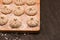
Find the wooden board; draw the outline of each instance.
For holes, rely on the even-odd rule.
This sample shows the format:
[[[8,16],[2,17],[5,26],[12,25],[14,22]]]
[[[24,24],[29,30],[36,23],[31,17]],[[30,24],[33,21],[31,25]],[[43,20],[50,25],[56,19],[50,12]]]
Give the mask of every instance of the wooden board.
[[[0,25],[0,31],[40,31],[40,0],[36,0],[36,4],[33,5],[30,5],[30,6],[26,4],[26,2],[25,3],[24,5],[21,6],[24,7],[25,10],[27,7],[34,6],[37,9],[37,14],[33,16],[30,16],[25,13],[23,15],[19,16],[14,15],[13,12],[9,14],[4,14],[1,12],[1,9],[3,6],[8,6],[8,8],[12,9],[13,11],[14,7],[18,6],[14,4],[14,0],[12,0],[12,3],[9,4],[3,4],[3,2],[2,2],[3,0],[0,0],[0,12],[1,12],[1,15],[5,15],[8,18],[8,22],[5,25],[2,26]],[[21,20],[22,24],[19,28],[11,28],[9,24],[12,18],[13,19],[14,17],[19,17],[19,20]],[[38,19],[38,26],[35,27],[30,27],[28,26],[27,21],[28,19],[30,19],[30,18],[37,18]],[[26,0],[25,0],[26,1]]]

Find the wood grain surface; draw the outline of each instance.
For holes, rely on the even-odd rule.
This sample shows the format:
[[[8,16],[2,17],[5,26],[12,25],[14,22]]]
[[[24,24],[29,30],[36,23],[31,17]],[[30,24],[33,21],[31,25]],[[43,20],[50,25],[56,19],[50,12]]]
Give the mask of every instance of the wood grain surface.
[[[41,0],[41,29],[39,33],[34,34],[30,34],[24,35],[17,32],[13,32],[15,33],[11,32],[10,33],[4,32],[0,32],[0,40],[5,40],[5,36],[3,36],[2,38],[1,33],[3,34],[7,34],[6,37],[12,40],[17,37],[18,37],[18,40],[20,39],[23,40],[60,40],[60,0]]]

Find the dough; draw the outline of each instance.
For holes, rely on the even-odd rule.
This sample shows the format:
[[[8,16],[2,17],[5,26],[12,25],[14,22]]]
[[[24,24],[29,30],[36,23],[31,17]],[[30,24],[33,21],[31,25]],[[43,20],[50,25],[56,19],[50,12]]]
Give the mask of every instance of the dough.
[[[13,0],[2,0],[3,4],[10,4],[12,1]]]
[[[26,0],[26,4],[29,5],[34,5],[36,2],[36,0]]]
[[[13,28],[17,28],[21,26],[21,21],[16,18],[12,19],[10,22],[10,26]]]
[[[15,4],[18,5],[23,5],[25,2],[25,0],[15,0]]]
[[[8,14],[12,12],[13,11],[6,6],[4,6],[3,8],[2,6],[1,12],[4,14]]]
[[[33,18],[31,18],[31,19],[27,21],[28,26],[32,27],[36,27],[38,24],[38,20]]]
[[[20,6],[21,7],[16,7],[13,13],[17,16],[19,16],[23,14],[24,14],[24,8]]]
[[[4,25],[8,22],[8,18],[4,15],[0,15],[0,25]]]
[[[30,15],[31,16],[35,16],[33,15],[37,14],[37,9],[35,7],[29,6],[31,7],[27,7],[26,10],[26,14]]]

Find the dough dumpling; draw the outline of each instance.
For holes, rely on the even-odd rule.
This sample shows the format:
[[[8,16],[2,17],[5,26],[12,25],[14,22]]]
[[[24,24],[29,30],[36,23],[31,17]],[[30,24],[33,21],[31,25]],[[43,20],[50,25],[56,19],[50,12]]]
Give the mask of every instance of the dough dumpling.
[[[23,14],[24,14],[24,8],[22,7],[16,7],[13,13],[15,14],[13,15],[19,16]]]
[[[0,25],[4,25],[7,24],[8,20],[8,18],[4,15],[0,15]]]
[[[31,19],[27,21],[28,26],[32,27],[36,27],[38,24],[38,20],[33,18],[31,18]]]
[[[34,5],[36,2],[36,0],[26,0],[26,4],[29,5]]]
[[[1,10],[2,13],[5,14],[9,14],[13,11],[6,6],[3,6]]]
[[[23,5],[25,2],[25,0],[15,0],[15,2],[14,0],[15,4],[19,6],[19,5]]]
[[[10,22],[10,26],[13,28],[17,28],[21,26],[21,21],[16,18],[12,19]]]
[[[2,0],[3,4],[10,4],[12,1],[13,0]]]
[[[29,6],[31,7],[27,7],[26,10],[26,14],[30,16],[33,16],[37,14],[37,9],[35,7]]]

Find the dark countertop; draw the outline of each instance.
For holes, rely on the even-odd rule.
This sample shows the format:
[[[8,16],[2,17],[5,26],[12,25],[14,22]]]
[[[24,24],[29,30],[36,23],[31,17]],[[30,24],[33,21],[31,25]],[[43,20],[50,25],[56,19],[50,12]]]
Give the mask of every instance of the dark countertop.
[[[32,34],[26,33],[28,34],[25,34],[17,32],[8,32],[10,33],[6,32],[0,32],[0,40],[60,40],[60,0],[41,0],[41,29],[39,33]]]

